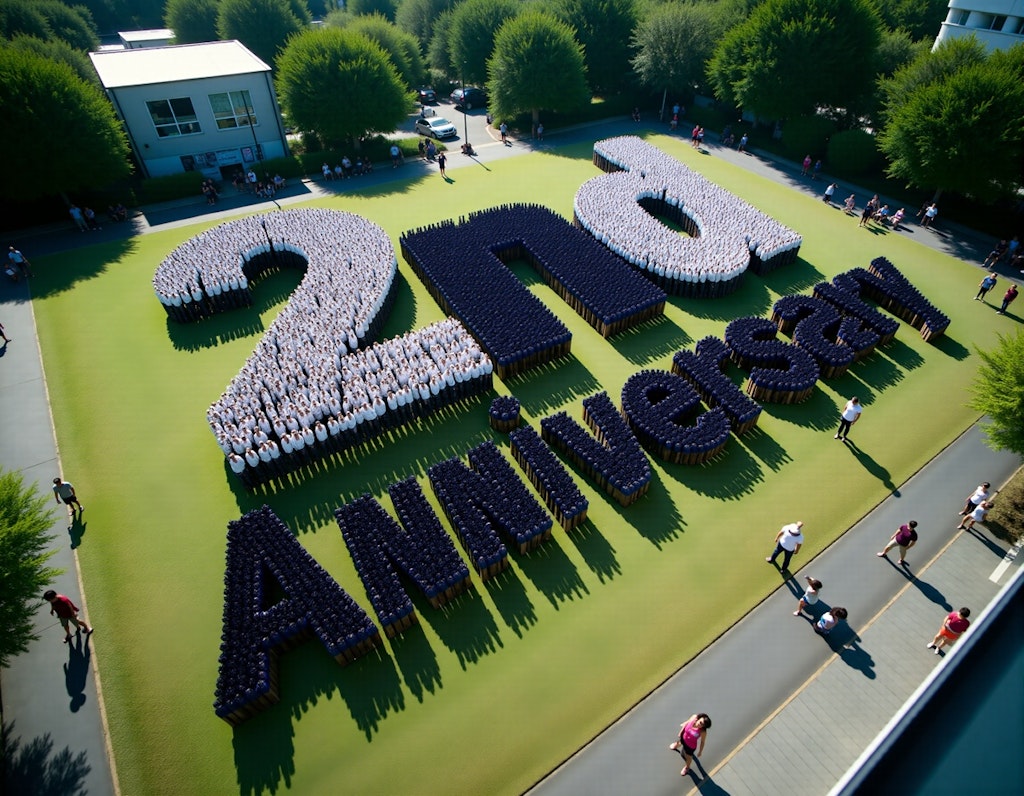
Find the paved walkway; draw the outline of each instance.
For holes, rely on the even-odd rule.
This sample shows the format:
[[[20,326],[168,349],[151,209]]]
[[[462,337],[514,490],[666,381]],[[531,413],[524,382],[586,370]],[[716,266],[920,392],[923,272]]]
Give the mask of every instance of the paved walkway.
[[[1003,551],[994,541],[963,535],[926,569],[952,536],[949,497],[982,480],[1002,481],[1018,463],[1013,457],[994,454],[982,445],[974,429],[924,471],[815,562],[814,574],[826,583],[825,600],[842,599],[861,638],[852,647],[833,650],[791,614],[795,582],[788,583],[656,693],[539,786],[537,793],[679,792],[678,763],[665,748],[680,718],[699,708],[717,716],[703,764],[712,770],[712,784],[737,790],[773,754],[777,765],[819,755],[787,753],[776,732],[782,721],[827,702],[817,684],[837,678],[831,688],[854,694],[867,689],[897,707],[909,681],[935,661],[921,642],[952,603],[980,604],[991,590],[970,567],[994,566]],[[2,705],[9,751],[6,778],[10,793],[73,792],[76,787],[94,796],[118,793],[98,685],[99,661],[87,644],[60,645],[61,631],[41,602],[37,617],[41,638],[0,673]],[[27,284],[0,283],[0,318],[13,342],[0,349],[0,404],[19,411],[0,413],[0,466],[19,471],[46,494],[60,464]],[[199,198],[146,207],[130,222],[83,234],[63,224],[18,233],[12,240],[32,258],[75,247],[208,220],[221,220],[274,206],[229,192],[212,208]],[[637,131],[633,122],[618,119],[550,133],[544,144],[518,141],[506,148],[497,141],[477,145],[478,157],[451,156],[449,169],[471,168],[489,160]],[[294,184],[277,197],[283,207],[345,190],[436,172],[436,165],[412,161],[400,170],[386,169],[341,185],[307,181]],[[911,578],[870,554],[893,529],[911,511],[926,529],[923,541],[913,550]],[[912,225],[905,233],[925,244],[979,264],[992,241],[946,224],[934,231]],[[817,195],[822,183],[801,179],[797,165],[709,145],[707,151],[790,187]],[[52,531],[60,542],[51,564],[66,570],[53,587],[77,600],[89,615],[62,509],[57,511]],[[726,758],[765,718],[773,715],[782,699],[813,677],[814,682],[736,755]],[[891,660],[910,653],[921,658],[906,678],[893,676]],[[910,649],[891,649],[893,630],[902,627]],[[896,596],[881,621],[871,620]],[[769,793],[765,781],[757,780],[756,793]],[[792,778],[784,790],[794,792]]]

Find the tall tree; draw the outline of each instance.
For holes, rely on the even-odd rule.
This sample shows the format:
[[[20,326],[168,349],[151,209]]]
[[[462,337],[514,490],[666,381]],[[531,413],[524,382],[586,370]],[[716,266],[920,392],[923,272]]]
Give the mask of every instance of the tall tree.
[[[914,40],[928,39],[933,41],[939,32],[941,25],[947,14],[949,0],[879,0],[878,7],[882,22],[891,30],[903,30]]]
[[[99,41],[94,22],[88,9],[80,6],[70,7],[57,0],[38,1],[33,5],[46,19],[50,29],[55,37],[66,41],[78,50],[91,51],[98,49]]]
[[[519,0],[464,0],[453,8],[448,40],[451,75],[465,80],[467,84],[483,85],[488,79],[487,63],[493,52],[496,33],[505,21],[518,13],[521,7]]]
[[[0,146],[6,152],[19,154],[8,159],[5,171],[9,184],[18,186],[19,196],[29,199],[82,189],[105,186],[128,174],[128,145],[123,129],[109,102],[100,90],[75,75],[70,66],[4,45],[0,50],[0,107],[4,108],[4,123],[0,128]]]
[[[0,622],[5,631],[0,635],[0,668],[5,668],[14,655],[26,651],[29,643],[38,637],[34,631],[34,616],[43,603],[41,595],[60,571],[47,567],[46,562],[55,552],[48,549],[54,538],[48,533],[53,523],[47,497],[39,494],[35,487],[25,488],[20,473],[0,471],[0,593]]]
[[[390,21],[394,21],[396,10],[396,4],[395,0],[347,0],[345,7],[348,12],[355,16],[373,15],[378,14],[383,16]]]
[[[419,40],[423,52],[427,52],[432,38],[436,20],[443,12],[449,10],[453,4],[453,0],[401,0],[397,7],[395,15],[395,23],[402,30],[415,36]]]
[[[301,31],[308,20],[308,10],[303,20],[295,14],[296,4],[287,0],[220,0],[217,28],[220,39],[236,39],[269,65],[273,66],[278,53],[289,37]]]
[[[892,78],[883,82],[885,123],[878,137],[879,147],[889,160],[888,174],[916,187],[936,190],[936,196],[948,190],[986,201],[1015,193],[1021,185],[1021,165],[1024,159],[1024,45],[1017,45],[1011,52],[995,54],[987,60],[977,46],[953,41],[898,71]]]
[[[434,22],[433,33],[427,53],[427,63],[431,69],[443,74],[447,74],[451,67],[451,52],[449,48],[451,27],[454,15],[452,11],[448,10],[441,13]]]
[[[277,62],[277,89],[282,105],[290,120],[303,130],[315,132],[326,142],[335,145],[348,141],[358,148],[358,138],[366,134],[392,132],[411,109],[412,100],[388,55],[380,46],[360,34],[339,28],[309,29],[290,39]]]
[[[416,87],[423,84],[426,72],[418,40],[413,36],[398,29],[396,25],[379,14],[352,17],[346,27],[350,30],[360,33],[378,44],[389,56],[407,87]]]
[[[176,44],[207,42],[218,40],[218,0],[168,0],[166,8],[165,25],[174,31]]]
[[[100,88],[101,84],[97,73],[86,53],[76,49],[62,39],[41,40],[33,36],[18,34],[10,40],[9,45],[12,49],[28,52],[49,60],[66,64],[71,67],[77,76],[86,82]]]
[[[982,362],[971,388],[972,395],[969,406],[988,415],[991,421],[982,427],[988,443],[994,450],[1008,450],[1024,456],[1024,425],[1020,422],[1024,414],[1024,332],[1019,329],[1012,334],[1000,335],[998,345],[990,351],[977,350]]]
[[[709,77],[719,98],[768,118],[786,118],[809,114],[822,107],[848,107],[858,104],[871,89],[872,61],[879,42],[881,26],[872,0],[767,0],[754,9],[746,20],[725,35],[709,65]]]
[[[590,98],[582,47],[576,40],[570,26],[540,11],[527,11],[506,21],[497,32],[492,58],[488,61],[490,109],[494,116],[506,118],[527,111],[532,113],[534,124],[538,123],[540,110],[559,111],[571,110],[586,104]]]
[[[634,0],[555,0],[551,10],[561,20],[575,29],[576,37],[583,48],[589,83],[593,92],[613,91],[622,87],[630,75],[630,36],[638,20]]]
[[[39,9],[21,0],[0,0],[0,35],[5,40],[9,39],[19,33],[45,40],[50,39],[53,34],[48,22]]]

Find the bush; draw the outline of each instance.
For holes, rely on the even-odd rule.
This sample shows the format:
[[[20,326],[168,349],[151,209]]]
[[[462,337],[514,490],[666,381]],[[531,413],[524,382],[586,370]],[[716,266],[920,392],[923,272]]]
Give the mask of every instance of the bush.
[[[846,130],[834,134],[828,144],[827,155],[830,171],[844,177],[854,177],[880,170],[883,160],[882,156],[877,147],[874,136],[863,130]]]
[[[823,158],[827,150],[829,138],[835,133],[836,125],[830,120],[821,116],[796,117],[786,122],[783,129],[782,144],[783,152],[789,157],[796,160],[801,160],[809,153],[813,159]]]
[[[201,187],[205,175],[197,171],[193,171],[142,180],[137,193],[140,204],[146,204],[157,203],[190,197],[194,197],[197,201],[202,198]]]

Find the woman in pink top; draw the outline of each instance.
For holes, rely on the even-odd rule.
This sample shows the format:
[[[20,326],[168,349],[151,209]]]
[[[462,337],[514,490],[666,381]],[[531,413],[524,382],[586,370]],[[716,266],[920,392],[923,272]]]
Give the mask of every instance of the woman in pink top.
[[[706,730],[711,728],[711,718],[705,713],[699,713],[691,716],[680,728],[679,739],[670,745],[671,750],[680,752],[684,759],[684,766],[680,773],[683,777],[690,773],[690,768],[694,756],[699,757],[703,752],[706,736]]]
[[[942,647],[955,641],[966,631],[970,624],[969,620],[970,610],[963,606],[959,611],[953,612],[948,615],[939,631],[927,646],[937,655]]]

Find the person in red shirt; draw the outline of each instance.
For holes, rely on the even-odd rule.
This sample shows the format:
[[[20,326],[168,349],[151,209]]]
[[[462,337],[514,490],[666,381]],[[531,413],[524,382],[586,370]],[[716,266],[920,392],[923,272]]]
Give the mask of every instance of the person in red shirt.
[[[929,649],[933,649],[937,656],[941,648],[946,645],[956,641],[968,628],[970,624],[968,618],[970,614],[969,608],[963,607],[958,611],[952,612],[946,617],[942,626],[931,642],[927,645]]]
[[[69,628],[69,623],[76,625],[76,632],[83,629],[87,636],[93,633],[93,628],[77,618],[79,609],[69,598],[52,590],[47,590],[42,597],[51,605],[50,616],[56,614],[66,634],[64,644],[68,643],[72,637]]]

